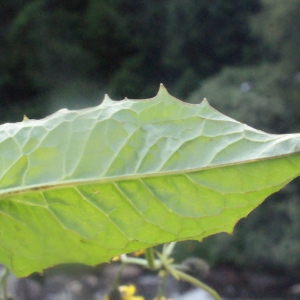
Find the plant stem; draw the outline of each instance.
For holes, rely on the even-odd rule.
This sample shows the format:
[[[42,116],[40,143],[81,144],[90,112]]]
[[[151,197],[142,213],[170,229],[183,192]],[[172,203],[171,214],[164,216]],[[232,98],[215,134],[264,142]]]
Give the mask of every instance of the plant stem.
[[[161,270],[159,273],[160,278],[161,276],[161,281],[158,289],[157,296],[157,300],[161,300],[163,298],[165,287],[167,272],[165,270]]]
[[[8,300],[7,287],[7,278],[9,273],[7,267],[5,266],[3,266],[3,270],[1,275],[0,278],[0,299],[7,300]]]
[[[122,262],[119,268],[117,275],[116,275],[112,284],[112,290],[117,290],[118,288],[120,278],[123,271],[125,267],[125,264],[126,263]]]
[[[125,255],[121,255],[121,261],[127,264],[136,264],[144,267],[148,267],[148,263],[147,260],[140,258],[133,257],[129,257]],[[161,266],[162,265],[160,260],[156,259],[155,258],[154,262],[156,269],[159,269]]]
[[[145,250],[145,255],[148,265],[149,268],[153,270],[155,269],[155,261],[154,257],[153,248],[151,247],[146,249]]]
[[[216,300],[222,300],[219,294],[214,290],[202,282],[195,278],[189,275],[178,270],[172,268],[174,272],[178,277],[178,278],[188,282],[194,285],[195,286],[200,288],[204,290],[208,293]]]
[[[164,255],[167,257],[171,256],[171,255],[173,252],[174,248],[176,244],[176,242],[173,242],[165,246],[164,244],[163,252],[164,250]]]

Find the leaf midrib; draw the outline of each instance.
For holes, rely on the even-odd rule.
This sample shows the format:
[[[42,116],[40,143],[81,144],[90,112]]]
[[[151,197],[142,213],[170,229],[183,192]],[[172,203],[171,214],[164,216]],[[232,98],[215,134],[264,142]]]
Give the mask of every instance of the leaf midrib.
[[[258,158],[246,160],[214,165],[200,167],[189,169],[182,169],[166,171],[162,171],[147,173],[141,173],[126,175],[112,176],[95,179],[90,178],[85,180],[84,179],[76,180],[68,180],[59,182],[55,182],[47,184],[35,185],[27,186],[23,188],[15,188],[5,189],[0,192],[0,202],[2,197],[4,197],[35,191],[54,189],[62,187],[71,187],[79,185],[90,184],[102,184],[112,182],[150,178],[184,174],[193,173],[210,169],[224,168],[236,165],[243,165],[266,160],[270,161],[271,160],[283,158],[287,158],[295,155],[300,154],[300,150],[289,154],[285,154],[269,157]]]

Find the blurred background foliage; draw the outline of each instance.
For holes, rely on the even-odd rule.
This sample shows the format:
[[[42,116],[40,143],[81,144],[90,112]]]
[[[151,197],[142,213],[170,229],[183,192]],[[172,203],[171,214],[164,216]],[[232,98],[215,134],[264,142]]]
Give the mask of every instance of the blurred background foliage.
[[[0,123],[20,121],[24,113],[30,118],[40,118],[63,107],[78,108],[96,105],[101,101],[104,93],[108,93],[112,99],[153,97],[156,93],[160,82],[164,83],[171,94],[192,103],[199,103],[205,96],[215,108],[228,115],[259,129],[276,133],[300,132],[299,104],[300,86],[300,2],[296,0],[188,0],[184,1],[176,0],[104,0],[2,0],[0,11]],[[177,254],[179,260],[184,253],[202,256],[214,264],[232,264],[239,267],[256,268],[264,266],[275,269],[284,268],[293,270],[300,267],[300,184],[298,180],[266,201],[246,219],[238,223],[233,235],[220,234],[206,239],[201,243],[190,242],[189,246],[178,247]]]
[[[0,64],[0,89],[1,107],[5,107],[5,111],[1,108],[0,121],[17,120],[24,111],[34,119],[58,108],[55,102],[62,106],[60,94],[66,99],[69,106],[86,106],[86,99],[96,101],[95,96],[98,92],[98,103],[102,93],[107,93],[114,99],[151,97],[157,93],[159,83],[163,82],[173,95],[184,98],[207,77],[216,73],[225,65],[245,65],[259,61],[261,47],[259,42],[260,38],[252,33],[249,18],[259,12],[263,7],[258,0],[231,1],[225,0],[189,0],[185,1],[169,0],[164,1],[150,0],[76,0],[23,0],[15,1],[3,0],[0,11],[2,23],[0,38],[1,59]]]

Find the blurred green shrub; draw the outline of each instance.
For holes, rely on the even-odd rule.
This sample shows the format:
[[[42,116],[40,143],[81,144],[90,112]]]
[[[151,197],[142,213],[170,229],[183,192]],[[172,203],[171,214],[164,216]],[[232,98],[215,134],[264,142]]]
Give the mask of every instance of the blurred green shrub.
[[[13,4],[6,0],[2,4],[0,10],[2,29],[0,33],[0,48],[2,55],[0,61],[0,106],[6,106],[5,120],[17,120],[7,104],[16,105],[34,98],[43,99],[38,103],[42,111],[46,95],[54,90],[64,90],[70,82],[82,80],[97,85],[99,90],[109,93],[111,97],[119,99],[125,97],[138,98],[155,96],[159,83],[163,82],[175,96],[185,96],[198,85],[199,80],[215,73],[224,65],[252,62],[257,55],[256,39],[252,35],[248,17],[260,10],[260,0],[231,1],[225,0],[203,1],[188,0],[184,2],[171,0],[163,1],[152,0],[148,1],[119,0],[115,1],[93,0],[60,1],[56,0],[18,1]],[[26,111],[33,118],[41,117],[40,112],[29,107],[30,112]]]

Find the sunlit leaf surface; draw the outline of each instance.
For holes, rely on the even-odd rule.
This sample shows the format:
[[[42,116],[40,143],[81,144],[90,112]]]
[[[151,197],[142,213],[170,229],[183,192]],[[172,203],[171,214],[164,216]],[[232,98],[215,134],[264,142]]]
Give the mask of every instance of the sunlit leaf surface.
[[[81,263],[92,265],[107,261],[113,256],[166,242],[189,239],[200,239],[219,232],[232,232],[234,226],[239,219],[246,216],[268,196],[281,188],[300,173],[300,134],[272,135],[251,128],[217,112],[205,100],[199,105],[186,104],[172,97],[162,86],[157,96],[152,99],[113,101],[106,97],[101,106],[75,111],[62,110],[42,120],[27,120],[14,124],[0,125],[0,262],[6,264],[16,276],[24,276],[60,263]]]

